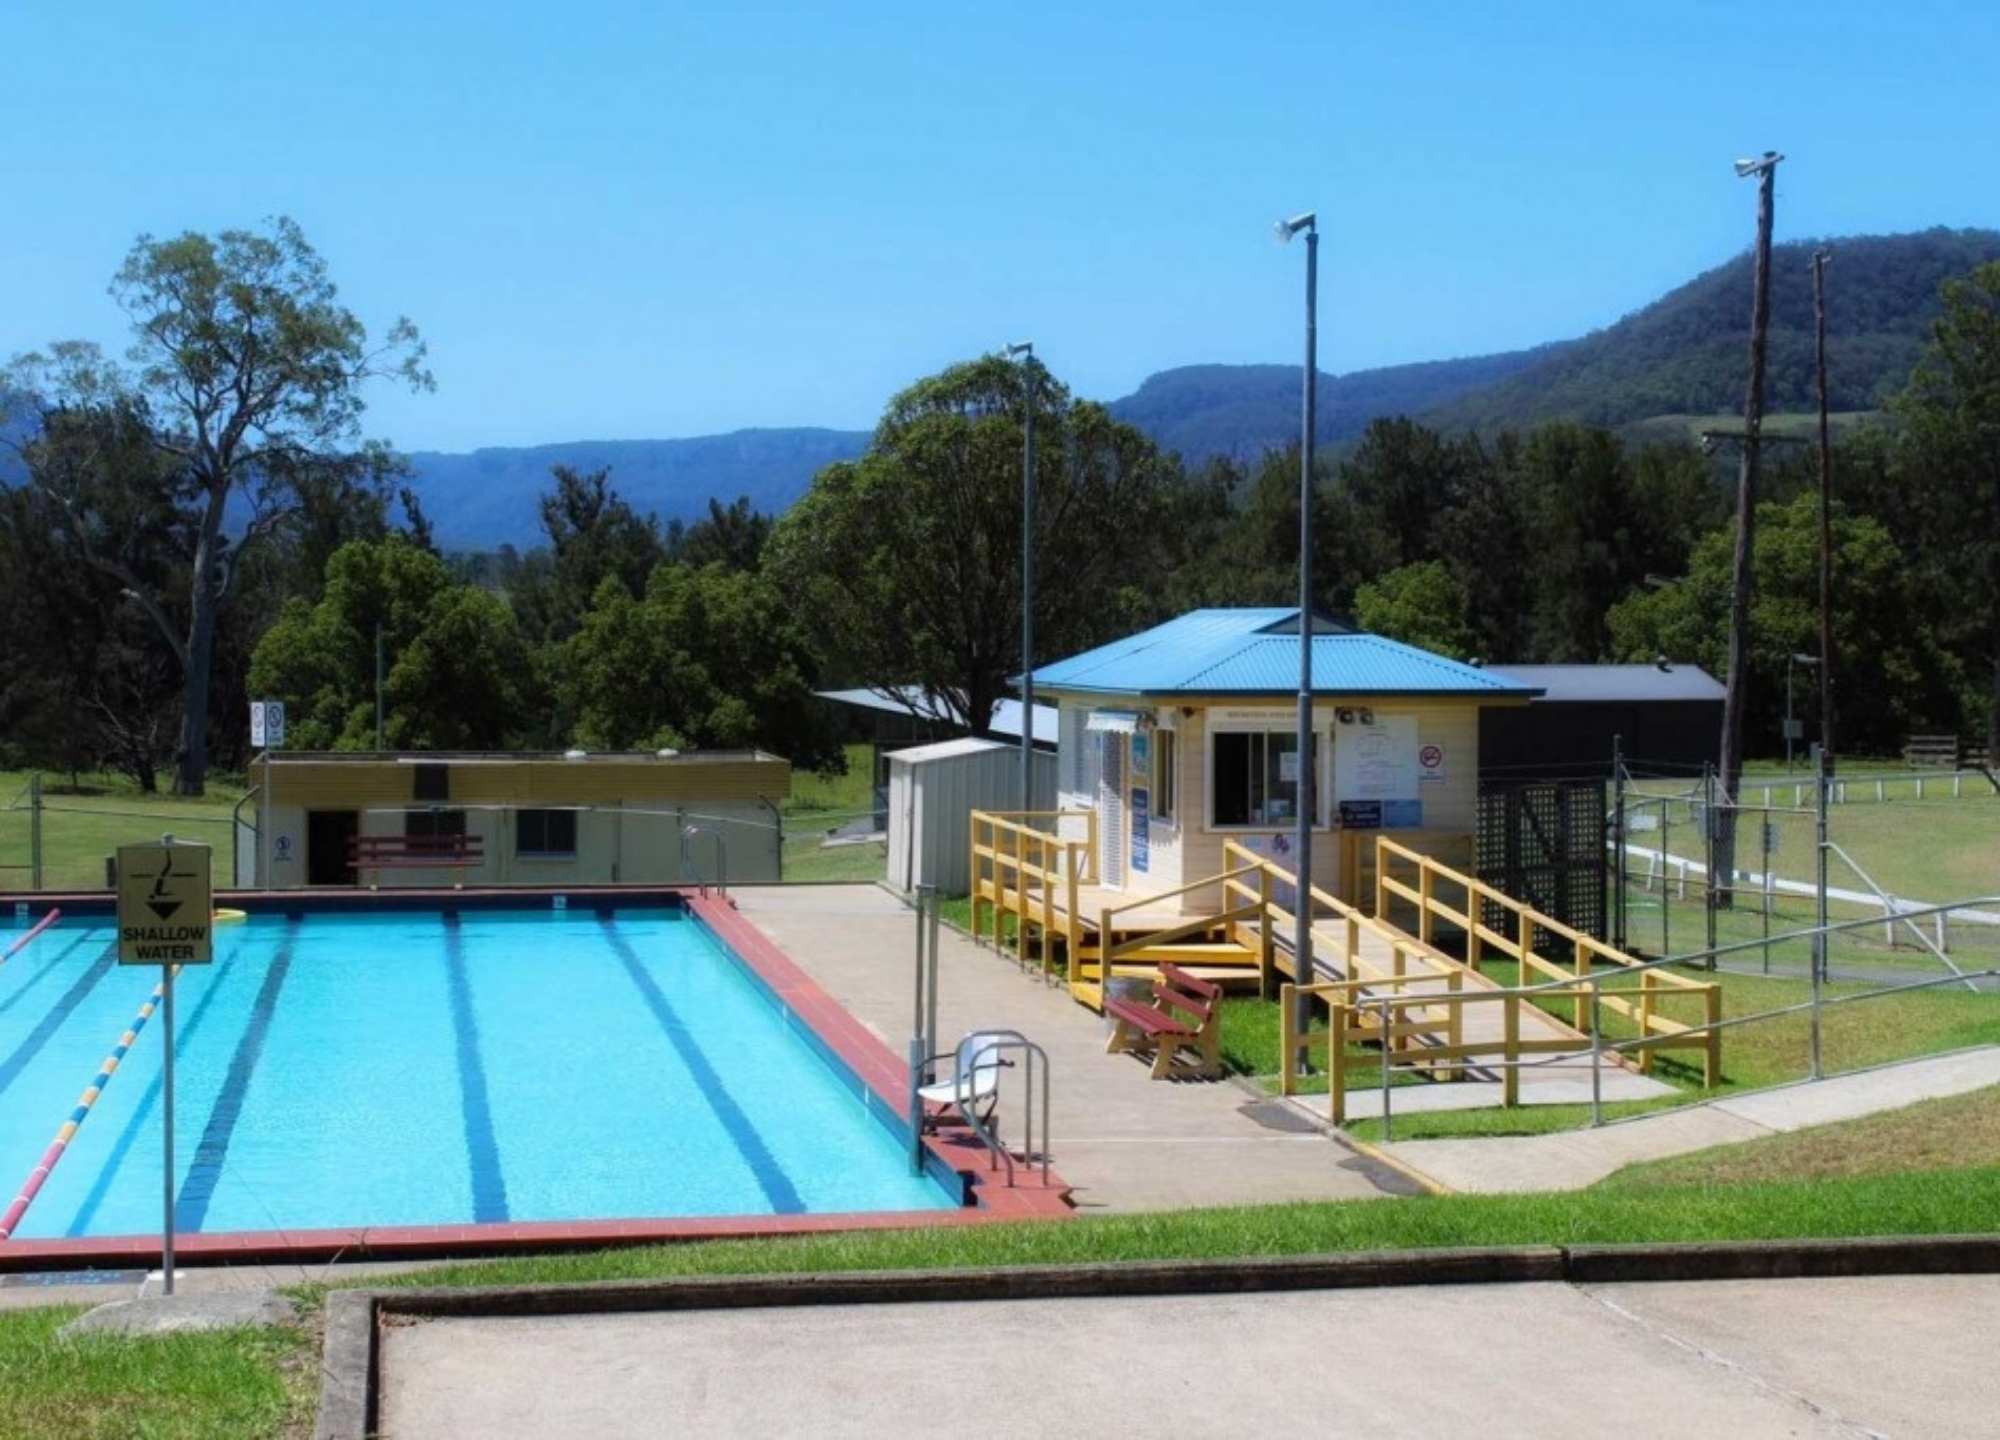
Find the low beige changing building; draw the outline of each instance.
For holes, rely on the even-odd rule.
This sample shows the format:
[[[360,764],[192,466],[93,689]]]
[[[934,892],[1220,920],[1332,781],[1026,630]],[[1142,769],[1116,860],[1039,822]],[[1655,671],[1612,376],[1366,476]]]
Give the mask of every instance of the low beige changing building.
[[[774,881],[781,878],[781,804],[790,794],[791,763],[763,752],[466,754],[278,753],[260,755],[249,770],[257,791],[238,812],[238,873],[260,888],[473,885],[563,886]]]

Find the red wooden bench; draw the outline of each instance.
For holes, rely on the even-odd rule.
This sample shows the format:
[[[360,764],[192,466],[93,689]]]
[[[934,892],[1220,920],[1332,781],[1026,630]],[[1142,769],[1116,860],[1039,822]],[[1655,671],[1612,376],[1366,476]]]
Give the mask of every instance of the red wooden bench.
[[[349,861],[365,879],[369,872],[389,869],[449,867],[459,872],[483,861],[483,840],[478,834],[452,835],[356,835],[349,841]]]
[[[1105,1014],[1117,1022],[1106,1048],[1107,1054],[1153,1050],[1152,1078],[1167,1078],[1180,1051],[1191,1051],[1196,1059],[1196,1073],[1208,1079],[1221,1075],[1219,1040],[1221,987],[1164,962],[1154,983],[1151,1005],[1112,995],[1105,1000]]]

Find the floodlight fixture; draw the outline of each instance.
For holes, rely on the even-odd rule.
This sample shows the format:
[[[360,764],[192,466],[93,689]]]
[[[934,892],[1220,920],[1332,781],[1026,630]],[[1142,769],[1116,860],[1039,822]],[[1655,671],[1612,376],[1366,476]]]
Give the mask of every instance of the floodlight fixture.
[[[1290,218],[1277,221],[1274,226],[1274,235],[1279,243],[1289,243],[1294,236],[1303,230],[1316,230],[1316,212],[1305,212]]]
[[[1034,342],[1010,342],[1004,345],[1002,351],[1005,358],[1014,359],[1024,355],[1033,358]]]
[[[1784,157],[1777,151],[1765,151],[1761,158],[1739,158],[1734,163],[1735,174],[1739,177],[1744,178],[1765,173],[1773,169]]]

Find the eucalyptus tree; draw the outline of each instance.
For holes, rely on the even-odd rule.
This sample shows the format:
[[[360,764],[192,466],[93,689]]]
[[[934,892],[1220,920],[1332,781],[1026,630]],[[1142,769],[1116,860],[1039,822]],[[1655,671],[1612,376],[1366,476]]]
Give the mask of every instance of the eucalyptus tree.
[[[1939,601],[1929,619],[1978,682],[1988,757],[2000,756],[2000,262],[1993,262],[1941,286],[1942,312],[1934,322],[1931,340],[1893,408],[1904,429],[1902,531],[1897,538],[1919,564]]]
[[[360,438],[364,384],[380,376],[428,389],[423,344],[407,319],[394,322],[378,346],[338,297],[325,265],[293,221],[279,217],[264,234],[241,230],[137,240],[110,288],[134,327],[129,369],[109,361],[88,342],[65,342],[14,362],[10,386],[33,396],[52,414],[123,408],[144,418],[156,456],[172,471],[184,568],[182,591],[170,594],[91,536],[103,528],[69,496],[65,532],[86,562],[113,577],[148,617],[181,673],[181,696],[174,791],[201,794],[208,766],[211,678],[218,621],[245,553],[283,526],[296,510],[303,490],[382,486],[397,468],[387,446]],[[114,495],[130,476],[111,468],[94,477],[94,494]]]
[[[1047,658],[1100,642],[1130,623],[1141,594],[1160,591],[1178,553],[1174,517],[1183,499],[1180,469],[1135,428],[1117,421],[1099,404],[1079,402],[1041,366],[988,357],[953,366],[892,398],[867,451],[859,460],[830,465],[778,523],[766,552],[766,565],[833,665],[883,690],[913,684],[949,700],[981,734],[1020,663],[1023,503],[1023,419],[1033,405],[1035,443],[1035,625],[1038,651]]]

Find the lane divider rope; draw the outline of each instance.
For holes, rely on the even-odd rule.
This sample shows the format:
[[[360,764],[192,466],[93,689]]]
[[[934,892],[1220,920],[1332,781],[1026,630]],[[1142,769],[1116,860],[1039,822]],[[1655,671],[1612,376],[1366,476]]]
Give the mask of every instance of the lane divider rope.
[[[0,954],[0,966],[4,964],[62,917],[60,909],[52,909],[26,933],[7,946],[6,950]]]
[[[182,967],[174,966],[171,976],[162,979],[114,1048],[104,1061],[97,1075],[82,1093],[77,1104],[5,1213],[0,1216],[0,1243],[9,1239],[112,1076],[163,998],[167,979],[178,975]]]

